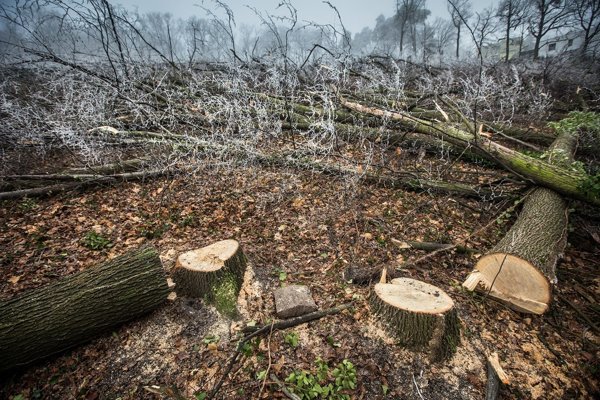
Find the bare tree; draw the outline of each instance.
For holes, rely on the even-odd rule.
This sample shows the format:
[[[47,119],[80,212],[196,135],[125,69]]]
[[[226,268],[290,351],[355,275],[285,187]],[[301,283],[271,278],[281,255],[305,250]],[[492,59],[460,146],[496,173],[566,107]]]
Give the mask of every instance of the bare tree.
[[[582,55],[586,54],[592,41],[600,31],[600,0],[575,0],[572,5],[575,21],[582,29],[584,33],[584,41],[581,50]]]
[[[439,58],[440,66],[444,53],[444,49],[449,46],[451,42],[454,38],[454,27],[453,22],[445,19],[437,18],[434,22],[432,26],[435,33],[434,40],[435,50]]]
[[[464,23],[472,16],[471,5],[470,0],[448,0],[448,10],[450,13],[452,22],[457,31],[456,32],[456,58],[459,59],[459,53],[461,34],[461,28]]]
[[[404,41],[407,30],[411,37],[413,52],[416,52],[416,34],[417,25],[424,22],[430,13],[430,11],[425,8],[425,0],[397,0],[396,5],[396,13],[395,17],[398,22],[399,37],[399,51],[402,55],[404,48]]]
[[[498,6],[496,15],[498,16],[504,27],[505,45],[505,61],[508,61],[510,56],[510,36],[512,31],[525,23],[527,16],[528,8],[529,4],[527,0],[502,0]]]
[[[555,31],[566,26],[570,23],[569,18],[571,14],[571,10],[568,6],[569,1],[561,0],[529,0],[531,9],[528,24],[528,30],[535,40],[533,54],[536,60],[539,56],[539,52],[543,38],[550,32]]]

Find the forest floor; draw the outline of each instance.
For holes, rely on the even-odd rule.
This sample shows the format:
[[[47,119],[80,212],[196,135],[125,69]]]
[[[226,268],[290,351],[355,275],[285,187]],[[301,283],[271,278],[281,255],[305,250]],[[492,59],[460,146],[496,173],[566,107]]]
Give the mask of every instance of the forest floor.
[[[285,398],[278,385],[257,378],[267,369],[282,381],[294,370],[316,371],[316,359],[324,359],[332,368],[346,358],[354,364],[358,376],[356,389],[347,393],[357,399],[484,399],[486,380],[485,359],[492,352],[498,352],[503,366],[512,381],[500,398],[523,399],[591,398],[600,394],[598,385],[600,337],[589,322],[598,321],[600,299],[598,221],[588,218],[577,204],[571,219],[572,233],[566,253],[557,270],[558,282],[550,311],[542,316],[519,314],[481,295],[464,291],[460,286],[479,256],[494,245],[511,224],[516,215],[498,218],[504,208],[514,202],[488,202],[392,189],[309,172],[249,166],[232,169],[204,168],[191,175],[170,176],[141,183],[127,183],[62,194],[45,199],[6,201],[0,204],[0,295],[5,299],[84,269],[149,242],[157,248],[168,272],[179,254],[229,237],[239,241],[250,262],[238,303],[239,315],[232,321],[199,300],[178,297],[142,319],[130,323],[87,344],[1,379],[0,398],[15,399],[61,398],[110,399],[160,398],[143,386],[175,387],[186,399],[210,390],[220,377],[236,344],[235,333],[252,320],[262,325],[274,318],[273,290],[282,285],[301,284],[309,286],[319,308],[323,309],[354,300],[353,309],[268,336],[235,366],[218,395],[228,399]],[[425,355],[396,346],[370,315],[367,298],[370,288],[345,282],[341,272],[350,265],[380,269],[424,256],[425,252],[404,248],[402,241],[416,240],[452,243],[471,237],[468,245],[479,252],[472,254],[440,253],[422,263],[402,269],[399,275],[423,280],[441,287],[455,300],[462,323],[462,341],[451,360],[433,365]],[[89,249],[92,236],[106,239],[99,250]],[[428,168],[436,168],[439,160],[428,156],[421,162]],[[465,170],[473,167],[459,163]]]

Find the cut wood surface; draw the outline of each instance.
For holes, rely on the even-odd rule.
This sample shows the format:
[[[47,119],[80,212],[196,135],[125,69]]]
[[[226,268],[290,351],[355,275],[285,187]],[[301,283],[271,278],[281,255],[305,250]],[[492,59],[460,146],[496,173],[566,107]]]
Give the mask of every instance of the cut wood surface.
[[[160,305],[169,294],[165,273],[158,255],[152,247],[143,247],[39,289],[35,289],[15,298],[0,302],[0,372],[28,364],[90,340],[100,334],[151,311]]]
[[[558,193],[546,188],[537,188],[528,196],[516,221],[511,228],[492,250],[479,259],[474,270],[462,285],[466,288],[473,291],[480,282],[490,296],[501,301],[517,311],[538,314],[542,314],[548,309],[551,299],[552,286],[556,281],[555,267],[566,245],[568,218],[567,204]],[[572,154],[575,148],[576,138],[574,134],[563,132],[555,141],[549,150],[550,162],[563,163],[572,161]]]
[[[453,300],[441,289],[427,283],[408,278],[397,278],[388,283],[377,283],[371,295],[371,301],[372,309],[391,334],[403,345],[428,352],[433,360],[439,360],[449,358],[454,352],[460,340],[459,321]]]
[[[183,253],[178,257],[173,275],[173,279],[176,284],[175,289],[179,295],[211,299],[214,295],[214,287],[216,282],[223,279],[230,279],[236,285],[236,296],[241,286],[246,265],[246,259],[238,242],[230,239],[217,242],[202,248]]]

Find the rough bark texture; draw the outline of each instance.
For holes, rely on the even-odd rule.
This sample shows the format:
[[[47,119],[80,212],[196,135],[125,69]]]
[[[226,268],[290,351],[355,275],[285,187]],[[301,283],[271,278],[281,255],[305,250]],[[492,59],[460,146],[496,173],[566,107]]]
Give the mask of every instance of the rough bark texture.
[[[378,283],[371,294],[370,299],[372,311],[377,315],[387,328],[388,332],[398,340],[401,345],[428,352],[432,360],[438,361],[450,358],[454,353],[460,341],[460,325],[457,313],[451,298],[439,288],[422,282],[407,278],[394,279],[389,283]]]
[[[42,288],[30,291],[18,297],[0,303],[0,372],[28,364],[85,342],[123,323],[145,314],[159,306],[167,298],[168,290],[166,278],[161,262],[155,250],[150,247],[143,247]]]
[[[551,300],[551,287],[556,281],[555,267],[566,245],[568,217],[567,204],[557,192],[544,188],[537,188],[527,198],[517,220],[507,233],[488,254],[484,255],[478,262],[473,273],[467,279],[463,285],[472,291],[480,281],[491,296],[506,303],[514,309],[524,312],[541,314],[546,311]],[[570,165],[577,136],[564,132],[555,141],[549,150],[549,163]]]
[[[246,259],[238,242],[234,240],[224,240],[210,245],[201,249],[190,251],[179,256],[173,275],[177,293],[184,296],[204,298],[210,301],[214,300],[216,283],[225,280],[230,280],[235,284],[235,297],[241,287],[246,266]]]
[[[600,206],[600,197],[582,189],[582,185],[590,178],[584,173],[576,171],[571,168],[565,168],[559,164],[538,159],[501,145],[484,137],[475,135],[447,124],[434,121],[427,121],[405,114],[378,109],[369,107],[340,98],[341,104],[354,111],[373,115],[399,122],[403,125],[411,128],[418,133],[433,135],[441,135],[454,145],[463,148],[473,148],[481,155],[501,165],[513,173],[524,177],[540,186],[546,187],[564,195],[585,201],[593,205]]]

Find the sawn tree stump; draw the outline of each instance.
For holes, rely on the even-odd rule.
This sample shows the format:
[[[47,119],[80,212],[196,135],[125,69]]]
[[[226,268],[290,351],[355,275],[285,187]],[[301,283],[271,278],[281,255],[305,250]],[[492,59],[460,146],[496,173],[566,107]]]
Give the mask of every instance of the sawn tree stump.
[[[452,299],[442,290],[432,285],[416,280],[408,278],[397,278],[388,283],[377,283],[370,297],[372,309],[386,327],[389,333],[397,339],[402,345],[419,350],[423,350],[429,353],[432,360],[438,361],[451,357],[460,341],[460,332],[458,316]]]
[[[206,247],[184,253],[178,257],[173,275],[173,279],[176,284],[176,290],[179,295],[193,297],[204,298],[211,302],[215,302],[217,307],[220,311],[230,311],[235,302],[242,283],[246,264],[246,259],[238,242],[230,239],[217,242]]]
[[[160,260],[155,250],[150,247],[143,247],[39,289],[35,289],[15,298],[0,302],[0,372],[28,364],[85,342],[119,325],[149,312],[161,304],[168,296],[168,288],[165,274]]]

